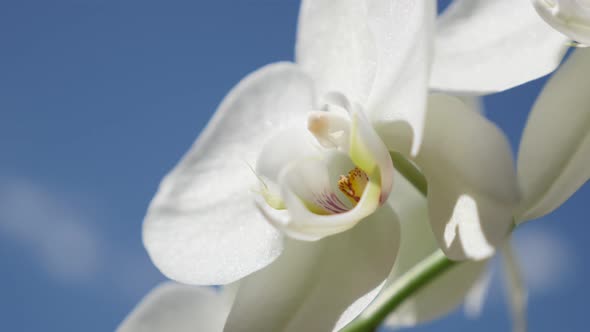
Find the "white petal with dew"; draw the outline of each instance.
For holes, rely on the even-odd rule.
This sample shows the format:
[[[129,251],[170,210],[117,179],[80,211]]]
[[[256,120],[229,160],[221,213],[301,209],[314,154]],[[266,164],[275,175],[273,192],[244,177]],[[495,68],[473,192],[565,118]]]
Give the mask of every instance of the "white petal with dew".
[[[310,74],[317,86],[319,95],[332,91],[338,91],[346,95],[353,100],[365,103],[368,97],[375,77],[377,56],[375,48],[374,38],[370,32],[367,22],[367,8],[365,1],[351,0],[334,1],[330,0],[303,0],[301,6],[299,16],[296,49],[296,62],[301,65],[304,70]]]
[[[216,289],[205,287],[197,287],[184,285],[171,282],[161,284],[144,297],[141,301],[125,319],[117,329],[116,332],[165,332],[169,331],[182,332],[204,331],[211,332],[222,332],[235,295],[235,284],[228,288]]]
[[[540,16],[551,26],[573,40],[586,46],[590,45],[590,3],[586,0],[531,0],[532,3]]]
[[[548,74],[558,66],[567,48],[567,39],[550,27],[538,16],[529,0],[455,0],[438,18],[435,47],[435,54],[430,85],[433,89],[458,93],[479,94],[487,94],[502,91],[527,82]]]
[[[412,143],[412,154],[416,154],[420,147],[425,117],[426,96],[432,57],[432,42],[433,28],[436,11],[436,3],[431,0],[420,1],[408,0],[395,1],[383,0],[367,1],[368,9],[369,24],[376,41],[378,56],[377,74],[367,109],[372,122],[389,122],[404,121],[411,129],[413,138]]]
[[[310,80],[294,64],[279,63],[264,67],[243,79],[226,97],[204,131],[180,162],[162,182],[156,195],[151,203],[143,224],[143,241],[153,262],[166,276],[178,281],[191,284],[225,284],[236,280],[267,265],[279,255],[282,249],[282,239],[280,233],[268,224],[256,209],[252,190],[259,182],[251,167],[255,167],[256,158],[265,141],[272,136],[274,131],[294,121],[304,121],[306,113],[314,102]]]
[[[540,217],[556,209],[590,178],[590,96],[588,89],[590,82],[590,49],[577,49],[548,82],[532,109],[524,131],[519,150],[518,163],[518,177],[523,195],[523,201],[517,221],[521,222]]]
[[[298,123],[295,123],[293,127],[287,128],[276,133],[267,140],[263,146],[256,162],[256,174],[271,182],[278,183],[279,175],[284,168],[294,161],[300,158],[312,158],[319,157],[322,151],[314,137],[305,127],[306,122],[304,120]]]
[[[351,306],[355,306],[357,300],[366,298],[367,293],[375,294],[374,289],[380,285],[387,276],[394,262],[399,244],[399,226],[396,216],[388,206],[384,206],[363,221],[352,230],[315,242],[306,242],[290,239],[286,240],[284,253],[271,265],[255,273],[241,281],[234,306],[228,320],[225,331],[329,331],[334,329],[337,321],[340,327],[353,319],[363,307],[347,310]]]
[[[456,98],[444,95],[434,95],[430,97],[424,139],[421,151],[414,160],[423,172],[428,181],[428,206],[430,220],[434,234],[443,250],[452,259],[483,259],[492,255],[496,246],[502,244],[512,225],[512,216],[519,201],[519,195],[510,147],[503,133],[493,124],[476,112],[467,108],[465,104]],[[384,126],[378,129],[390,150],[399,151],[398,146],[406,146],[403,141],[408,139],[403,133],[393,131]]]

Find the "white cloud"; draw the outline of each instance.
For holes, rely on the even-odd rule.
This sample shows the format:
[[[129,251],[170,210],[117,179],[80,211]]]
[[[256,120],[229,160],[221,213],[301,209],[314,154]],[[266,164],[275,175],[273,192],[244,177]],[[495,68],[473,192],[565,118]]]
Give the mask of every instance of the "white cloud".
[[[21,251],[19,255],[31,255],[33,260],[52,280],[70,285],[74,284],[92,289],[106,289],[102,294],[120,299],[122,296],[135,301],[164,278],[152,264],[144,251],[137,251],[136,247],[109,241],[103,230],[98,227],[94,216],[77,201],[55,192],[49,191],[45,187],[23,178],[8,178],[0,176],[0,238],[15,243]]]
[[[2,178],[0,189],[0,233],[17,242],[38,259],[40,265],[54,278],[65,282],[82,282],[89,281],[97,271],[102,263],[103,258],[99,249],[99,238],[87,216],[83,216],[65,200],[24,179],[10,179]]]
[[[548,293],[554,291],[561,291],[560,288],[568,286],[568,282],[575,274],[575,252],[561,233],[555,231],[535,224],[536,228],[523,230],[523,232],[516,232],[515,248],[519,262],[523,272],[524,278],[532,295]],[[547,220],[539,220],[538,222],[547,222]]]

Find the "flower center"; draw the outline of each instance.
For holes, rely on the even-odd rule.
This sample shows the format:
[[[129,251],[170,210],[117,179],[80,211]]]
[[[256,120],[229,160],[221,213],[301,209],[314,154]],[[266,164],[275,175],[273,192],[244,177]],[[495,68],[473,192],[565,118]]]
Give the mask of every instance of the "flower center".
[[[359,202],[362,194],[369,180],[369,179],[366,173],[357,167],[349,171],[348,175],[341,175],[338,182],[338,186],[341,192],[355,205]]]

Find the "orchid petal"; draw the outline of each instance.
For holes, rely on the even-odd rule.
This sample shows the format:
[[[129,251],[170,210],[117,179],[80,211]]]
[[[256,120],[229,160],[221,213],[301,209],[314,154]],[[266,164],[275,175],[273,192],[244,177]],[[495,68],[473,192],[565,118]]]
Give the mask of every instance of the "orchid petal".
[[[241,281],[233,309],[229,316],[225,331],[332,331],[338,321],[338,327],[346,324],[364,308],[348,311],[349,306],[358,304],[357,300],[361,298],[365,299],[367,292],[376,295],[375,288],[383,282],[390,271],[396,256],[399,243],[399,226],[396,216],[388,206],[384,206],[351,230],[316,242],[306,242],[290,239],[285,240],[285,251],[272,265],[249,276]],[[346,318],[340,316],[347,312]]]
[[[567,48],[567,39],[550,27],[538,16],[529,0],[455,0],[438,19],[435,47],[435,54],[430,85],[434,89],[458,93],[487,94],[502,91],[527,82],[548,74],[558,66]]]
[[[155,265],[169,278],[188,284],[225,284],[236,280],[267,265],[279,255],[282,249],[282,238],[279,232],[269,225],[255,208],[253,191],[259,182],[251,168],[255,166],[256,158],[264,142],[277,130],[294,121],[304,121],[307,112],[313,103],[312,88],[308,78],[293,64],[279,63],[264,67],[245,78],[228,94],[206,128],[182,160],[162,182],[145,218],[143,232],[144,243]]]
[[[496,246],[502,243],[512,226],[512,216],[515,208],[519,201],[519,195],[510,147],[504,135],[498,128],[475,111],[468,109],[466,105],[457,98],[444,95],[432,95],[429,100],[423,147],[414,161],[421,169],[428,181],[428,205],[430,220],[434,234],[442,249],[449,258],[457,260],[470,259],[483,259],[492,255]],[[405,147],[408,139],[403,132],[396,132],[387,127],[377,129],[391,150],[401,152],[408,155],[409,151],[400,151],[398,147]]]
[[[171,282],[166,282],[159,285],[143,298],[137,306],[125,319],[118,328],[116,332],[165,332],[169,331],[182,332],[204,331],[213,332],[222,332],[236,292],[231,289],[216,290],[212,288],[188,286]]]
[[[531,0],[539,15],[551,26],[575,41],[585,46],[590,45],[590,3],[584,0]]]
[[[376,1],[351,1],[305,0],[301,6],[296,54],[297,61],[314,79],[318,86],[320,95],[332,91],[337,91],[347,96],[353,101],[367,107],[371,121],[407,122],[413,132],[412,152],[417,153],[421,140],[424,118],[425,102],[432,50],[430,37],[435,15],[435,2],[431,0],[425,1],[402,0],[393,2],[384,0]]]
[[[450,270],[420,290],[414,295],[406,300],[393,314],[388,317],[386,324],[391,327],[405,327],[412,326],[441,317],[445,315],[458,307],[485,269],[486,261],[479,262],[466,262]],[[433,236],[428,219],[427,203],[425,198],[401,176],[396,176],[396,184],[390,199],[394,208],[400,219],[402,236],[400,249],[396,263],[387,281],[388,286],[406,272],[428,256],[438,248],[438,244]]]
[[[530,113],[520,146],[518,161],[518,176],[524,198],[517,222],[538,218],[556,209],[587,181],[590,176],[590,113],[590,97],[587,88],[590,84],[590,50],[578,48],[548,82]]]
[[[367,1],[369,24],[375,38],[378,57],[378,69],[367,109],[372,122],[389,122],[402,121],[407,123],[413,134],[412,153],[416,154],[419,150],[424,125],[427,91],[432,55],[432,38],[436,9],[436,3],[431,0],[422,1],[408,0],[391,1],[387,0]]]
[[[367,101],[376,71],[376,53],[374,40],[367,23],[367,6],[364,1],[350,0],[337,1],[327,0],[303,0],[300,8],[297,37],[295,60],[313,79],[317,86],[319,96],[331,91],[337,91],[343,93],[353,100],[363,103]]]

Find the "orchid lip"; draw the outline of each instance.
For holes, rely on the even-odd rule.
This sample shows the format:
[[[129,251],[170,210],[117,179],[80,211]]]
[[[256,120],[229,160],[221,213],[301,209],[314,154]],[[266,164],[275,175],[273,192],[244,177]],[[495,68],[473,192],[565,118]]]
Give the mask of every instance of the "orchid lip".
[[[278,155],[280,159],[286,161],[272,179],[273,183],[266,192],[262,190],[264,200],[257,201],[258,206],[268,221],[287,235],[298,239],[312,241],[350,229],[385,203],[391,189],[393,170],[392,162],[387,149],[364,114],[361,106],[348,100],[345,95],[336,92],[325,94],[322,103],[308,114],[306,128],[293,129],[297,136],[289,136],[290,140],[299,141],[310,149],[293,154],[296,160],[288,160],[293,156],[281,149],[282,143],[274,144],[273,150],[269,150],[267,166]]]

